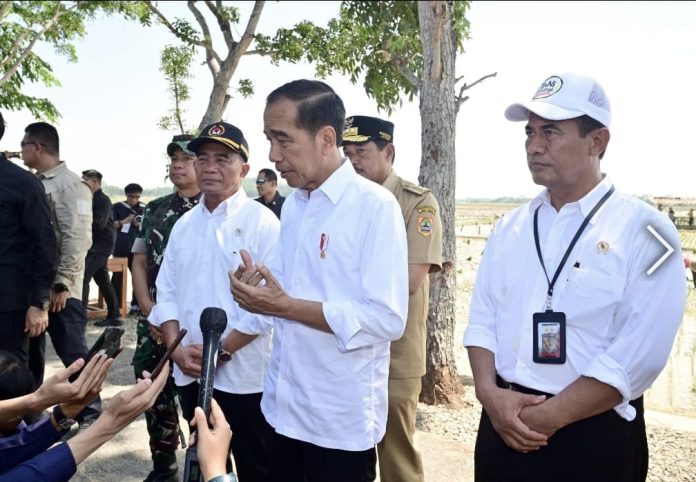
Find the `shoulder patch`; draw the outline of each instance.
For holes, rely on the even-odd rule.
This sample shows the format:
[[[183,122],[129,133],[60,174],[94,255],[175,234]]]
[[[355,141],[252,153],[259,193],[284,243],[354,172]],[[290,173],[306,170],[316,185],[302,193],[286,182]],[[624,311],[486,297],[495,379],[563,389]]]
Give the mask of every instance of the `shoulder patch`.
[[[432,233],[432,225],[433,221],[432,217],[425,215],[427,216],[419,216],[418,218],[417,229],[420,234],[425,237],[429,237]]]

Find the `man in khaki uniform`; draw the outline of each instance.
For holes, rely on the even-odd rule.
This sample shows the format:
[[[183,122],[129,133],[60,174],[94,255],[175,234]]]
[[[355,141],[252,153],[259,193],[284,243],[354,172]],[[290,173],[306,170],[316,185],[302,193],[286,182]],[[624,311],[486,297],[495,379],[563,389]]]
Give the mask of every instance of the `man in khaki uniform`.
[[[380,477],[381,482],[407,482],[424,480],[421,458],[413,444],[418,397],[421,389],[421,378],[425,373],[425,346],[429,293],[428,273],[440,270],[442,261],[442,228],[438,204],[430,190],[401,179],[392,168],[395,156],[393,141],[393,123],[378,118],[363,116],[355,116],[347,119],[343,137],[343,151],[359,174],[381,185],[394,194],[400,205],[406,226],[408,245],[409,283],[409,299],[407,324],[403,337],[391,344],[391,356],[388,389],[388,413],[386,435],[378,446]]]

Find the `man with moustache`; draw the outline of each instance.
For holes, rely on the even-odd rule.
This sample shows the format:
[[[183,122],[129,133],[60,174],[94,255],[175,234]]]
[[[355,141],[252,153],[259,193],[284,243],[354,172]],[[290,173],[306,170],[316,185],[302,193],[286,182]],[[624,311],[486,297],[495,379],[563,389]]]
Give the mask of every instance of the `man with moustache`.
[[[168,346],[183,327],[189,331],[172,355],[175,382],[179,389],[184,417],[190,421],[197,403],[199,384],[196,380],[201,374],[202,338],[199,322],[201,313],[205,307],[217,307],[226,311],[228,322],[220,343],[214,395],[234,433],[231,448],[240,482],[262,482],[268,479],[267,438],[268,428],[260,408],[261,393],[270,351],[270,333],[272,326],[263,319],[240,309],[230,295],[228,273],[240,265],[242,248],[248,250],[259,260],[270,262],[275,249],[279,233],[279,222],[272,212],[246,196],[241,182],[249,170],[249,148],[241,130],[227,122],[217,122],[205,127],[199,136],[188,143],[186,148],[197,155],[194,163],[198,185],[203,195],[199,204],[179,219],[173,228],[156,283],[158,300],[147,319],[154,325],[159,327]]]
[[[643,395],[665,366],[683,314],[685,298],[679,237],[674,225],[648,204],[619,192],[599,166],[610,139],[611,108],[601,84],[588,77],[567,73],[546,78],[530,101],[510,105],[504,113],[508,120],[525,122],[527,162],[534,182],[546,188],[536,197],[497,222],[487,242],[472,296],[470,318],[464,337],[473,374],[477,396],[483,407],[475,451],[475,479],[479,481],[645,481],[648,468],[648,449],[643,412]],[[657,267],[655,263],[666,251],[649,229],[657,231],[676,251]]]
[[[201,196],[196,180],[194,165],[195,154],[187,149],[187,143],[194,138],[189,135],[175,135],[165,150],[170,159],[168,174],[170,180],[176,188],[175,192],[149,202],[145,207],[141,227],[133,244],[133,286],[141,314],[136,328],[137,341],[132,363],[136,380],[142,377],[143,369],[151,373],[166,351],[160,330],[148,322],[147,318],[157,301],[156,281],[173,227],[179,218],[198,204]],[[180,427],[175,399],[176,395],[168,386],[159,396],[154,405],[145,412],[153,469],[148,475],[144,482],[171,482],[179,480],[176,453],[178,447]]]

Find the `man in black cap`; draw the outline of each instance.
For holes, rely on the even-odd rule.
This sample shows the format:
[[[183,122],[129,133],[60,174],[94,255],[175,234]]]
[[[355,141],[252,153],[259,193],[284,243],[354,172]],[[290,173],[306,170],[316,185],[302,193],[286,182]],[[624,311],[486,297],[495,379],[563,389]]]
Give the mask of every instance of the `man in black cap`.
[[[286,197],[281,196],[277,189],[277,174],[271,169],[265,168],[260,170],[256,180],[256,185],[259,196],[255,200],[272,210],[279,220],[282,207]]]
[[[43,185],[35,176],[8,160],[4,153],[0,152],[0,277],[3,281],[0,285],[0,350],[6,350],[18,357],[28,367],[29,338],[42,334],[47,328],[51,289],[56,266],[56,240]],[[5,124],[0,112],[0,139],[4,136]]]
[[[227,313],[227,326],[221,338],[214,384],[214,395],[234,433],[231,448],[240,482],[262,482],[268,480],[267,437],[269,429],[259,407],[270,350],[270,334],[272,327],[265,319],[240,309],[230,293],[229,272],[234,272],[242,262],[241,249],[249,251],[256,260],[269,264],[279,236],[279,222],[272,212],[246,196],[241,184],[249,169],[249,149],[243,133],[236,127],[223,121],[204,127],[200,136],[188,143],[188,149],[196,154],[195,167],[198,185],[203,195],[201,202],[178,220],[172,231],[157,282],[157,301],[147,320],[161,329],[165,343],[169,346],[182,328],[186,328],[188,332],[172,355],[175,382],[179,389],[184,418],[191,421],[197,401],[202,359],[202,335],[198,321],[205,307],[219,307]]]
[[[422,482],[424,478],[421,458],[413,443],[418,399],[421,387],[421,377],[425,374],[426,328],[429,298],[429,282],[428,273],[440,271],[442,263],[442,227],[438,204],[430,190],[401,179],[393,169],[395,151],[393,134],[394,126],[391,122],[374,117],[354,116],[347,119],[343,137],[343,152],[349,158],[357,173],[391,191],[399,202],[405,223],[408,246],[408,263],[409,299],[406,329],[402,338],[391,343],[388,388],[388,410],[386,432],[378,447],[380,478],[381,482]]]
[[[143,191],[143,187],[136,183],[129,183],[124,189],[126,199],[113,205],[113,220],[116,231],[116,241],[113,252],[114,257],[128,257],[128,267],[132,276],[132,264],[133,256],[131,252],[132,247],[139,230],[145,205],[139,201]],[[122,298],[125,293],[121,293],[123,272],[113,273],[111,281],[117,296],[117,301],[120,307]],[[137,312],[138,308],[136,297],[133,290],[131,298],[130,309],[131,313]]]
[[[112,218],[112,204],[110,199],[101,189],[102,174],[94,169],[82,171],[82,178],[89,186],[93,193],[92,208],[93,215],[92,228],[92,244],[85,259],[85,268],[83,282],[82,304],[86,308],[88,304],[90,288],[89,283],[93,277],[103,294],[108,310],[106,318],[94,324],[99,327],[118,326],[123,324],[115,291],[109,279],[107,265],[108,259],[113,251],[116,238],[116,233]]]
[[[194,138],[190,135],[176,135],[166,148],[169,157],[168,176],[176,188],[175,192],[149,202],[145,208],[141,227],[132,248],[133,258],[133,285],[142,316],[137,320],[137,341],[132,363],[136,380],[142,377],[143,369],[151,373],[166,351],[161,332],[149,323],[147,318],[157,301],[156,281],[167,245],[175,223],[187,212],[199,203],[201,196],[196,180],[194,166],[195,154],[187,150],[187,143]],[[170,382],[152,407],[145,412],[153,469],[148,475],[144,482],[174,482],[179,480],[176,453],[179,442],[179,417],[175,401],[176,395]]]

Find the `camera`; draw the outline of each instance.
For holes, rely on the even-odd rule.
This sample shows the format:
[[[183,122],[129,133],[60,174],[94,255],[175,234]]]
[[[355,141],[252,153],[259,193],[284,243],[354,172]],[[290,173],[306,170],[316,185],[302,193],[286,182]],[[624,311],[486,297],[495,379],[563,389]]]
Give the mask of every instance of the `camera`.
[[[134,221],[138,223],[138,224],[142,223],[143,219],[143,215],[137,215],[134,219],[136,220]]]

